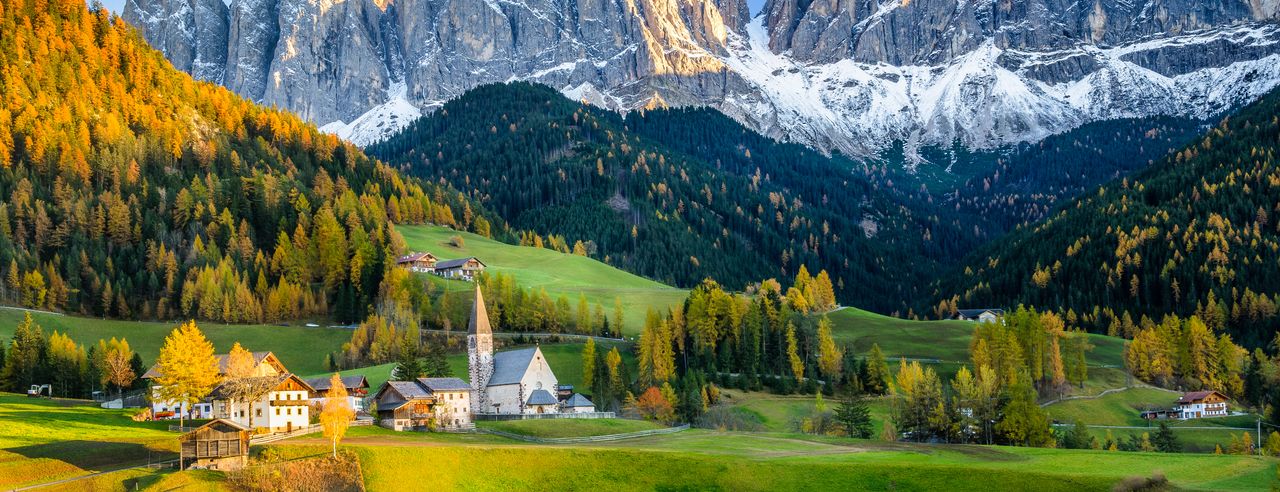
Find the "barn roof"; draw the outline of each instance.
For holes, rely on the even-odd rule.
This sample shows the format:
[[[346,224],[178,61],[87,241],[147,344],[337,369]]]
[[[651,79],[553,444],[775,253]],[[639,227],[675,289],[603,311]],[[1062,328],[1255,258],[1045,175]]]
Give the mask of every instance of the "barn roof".
[[[434,255],[428,252],[414,252],[397,258],[397,263],[405,263],[418,261],[426,259],[435,259]]]
[[[519,383],[527,371],[536,354],[540,353],[537,346],[529,348],[500,352],[494,355],[494,368],[493,373],[487,386],[496,386]]]
[[[441,378],[418,378],[417,382],[432,392],[439,391],[449,391],[470,390],[471,388],[469,384],[458,378],[454,377],[443,377]]]
[[[558,403],[558,400],[549,392],[543,389],[537,389],[532,392],[526,403],[529,405],[553,405]]]
[[[1178,399],[1177,403],[1184,404],[1194,403],[1202,400],[1211,395],[1219,393],[1216,391],[1208,390],[1210,391],[1198,391],[1185,393]]]
[[[467,257],[456,259],[439,261],[436,265],[436,270],[444,270],[461,267],[471,260],[479,262],[483,267],[485,264],[477,258],[473,257]]]
[[[350,375],[348,376],[341,376],[341,380],[344,388],[348,389],[363,388],[369,388],[368,380],[362,375]],[[329,390],[331,377],[318,377],[306,379],[306,383],[319,392],[324,392]]]
[[[564,406],[568,408],[595,407],[594,404],[588,399],[580,393],[574,393],[570,398],[566,400]]]
[[[993,308],[991,309],[964,309],[958,310],[958,313],[965,318],[976,318],[985,313],[990,312],[995,315],[999,316],[1004,314],[1003,309],[997,309]]]

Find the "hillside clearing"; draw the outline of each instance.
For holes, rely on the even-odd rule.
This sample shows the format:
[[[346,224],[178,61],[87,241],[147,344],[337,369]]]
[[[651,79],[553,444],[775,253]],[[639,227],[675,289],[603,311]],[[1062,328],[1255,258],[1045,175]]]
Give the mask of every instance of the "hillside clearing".
[[[680,305],[688,294],[686,290],[674,288],[618,269],[588,257],[560,253],[549,249],[509,245],[477,235],[436,226],[397,226],[397,230],[405,239],[411,250],[430,252],[443,260],[475,256],[487,265],[488,272],[500,272],[512,275],[518,286],[536,291],[545,290],[553,299],[562,295],[575,304],[580,296],[585,296],[589,303],[602,305],[606,312],[612,314],[615,298],[620,300],[624,309],[625,332],[630,335],[638,334],[648,310],[652,309],[661,311]],[[462,236],[463,245],[460,249],[449,243],[452,236]],[[460,281],[452,281],[453,287],[469,289],[471,284]]]

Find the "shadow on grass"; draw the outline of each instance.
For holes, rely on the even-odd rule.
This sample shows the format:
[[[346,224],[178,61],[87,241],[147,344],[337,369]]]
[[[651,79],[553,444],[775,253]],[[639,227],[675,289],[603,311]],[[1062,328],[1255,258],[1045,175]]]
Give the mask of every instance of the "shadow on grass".
[[[144,464],[148,462],[168,460],[177,457],[177,453],[155,450],[139,443],[100,441],[74,440],[54,442],[2,449],[8,453],[12,453],[31,459],[50,459],[60,461],[84,470],[92,470],[130,465]]]

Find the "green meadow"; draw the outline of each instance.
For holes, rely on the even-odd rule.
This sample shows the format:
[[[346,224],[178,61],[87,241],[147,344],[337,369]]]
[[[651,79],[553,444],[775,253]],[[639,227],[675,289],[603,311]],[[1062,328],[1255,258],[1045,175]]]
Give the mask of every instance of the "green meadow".
[[[30,484],[89,474],[95,471],[108,470],[147,463],[149,459],[168,459],[177,455],[176,433],[167,431],[168,422],[134,422],[128,417],[138,409],[114,410],[102,409],[84,401],[31,398],[19,394],[0,393],[0,489],[4,490]]]
[[[687,290],[674,288],[618,269],[588,257],[560,253],[549,249],[510,245],[472,234],[436,226],[397,226],[397,230],[405,239],[411,250],[429,252],[442,260],[475,256],[487,265],[487,271],[507,273],[514,277],[517,285],[527,289],[545,290],[553,299],[563,294],[574,304],[580,296],[585,296],[589,303],[602,305],[608,314],[612,315],[615,298],[620,300],[624,310],[625,332],[633,335],[639,333],[648,310],[665,310],[681,304],[687,295]],[[463,237],[463,246],[458,248],[449,243],[453,236]],[[465,282],[447,282],[465,287]]]
[[[535,420],[503,421],[486,421],[476,422],[479,428],[543,438],[558,438],[609,435],[661,429],[666,427],[652,421],[619,419],[566,419],[558,420],[539,419]]]
[[[196,322],[201,330],[214,345],[216,352],[227,353],[236,341],[250,350],[271,350],[292,372],[303,374],[323,372],[325,355],[340,348],[351,337],[351,330],[339,328],[326,328],[324,321],[316,321],[323,327],[305,327],[303,321],[294,321],[287,326],[273,325],[230,325],[211,322]],[[43,329],[47,337],[55,330],[68,335],[75,341],[86,346],[96,344],[98,340],[123,337],[129,341],[131,347],[149,364],[154,361],[166,337],[179,323],[124,321],[33,312],[32,317]],[[0,309],[0,339],[8,340],[26,313],[20,309]]]

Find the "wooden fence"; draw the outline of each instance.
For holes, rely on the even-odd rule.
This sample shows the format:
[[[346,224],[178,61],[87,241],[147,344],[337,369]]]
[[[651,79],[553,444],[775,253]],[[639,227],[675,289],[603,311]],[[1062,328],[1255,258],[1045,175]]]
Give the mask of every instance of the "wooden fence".
[[[583,412],[579,413],[557,413],[535,414],[511,414],[477,413],[473,414],[473,419],[477,421],[498,421],[521,420],[556,419],[591,419],[616,418],[616,412]]]
[[[491,429],[477,429],[481,432],[527,442],[543,444],[565,444],[582,443],[603,442],[677,433],[691,428],[687,423],[680,426],[668,428],[617,434],[578,437],[558,438],[544,438],[507,432]]]

